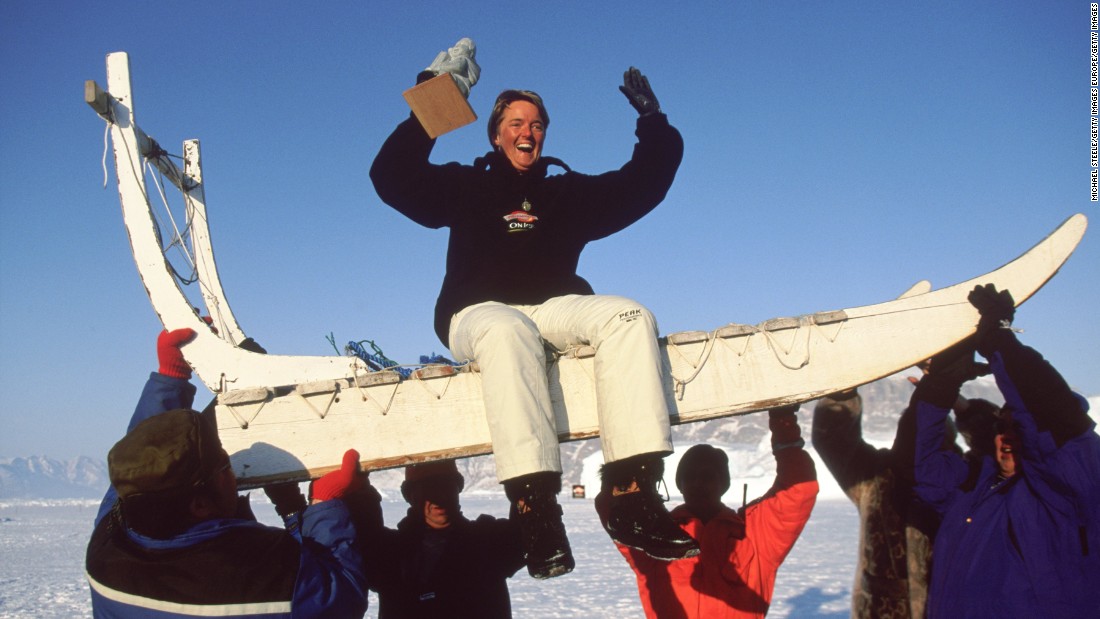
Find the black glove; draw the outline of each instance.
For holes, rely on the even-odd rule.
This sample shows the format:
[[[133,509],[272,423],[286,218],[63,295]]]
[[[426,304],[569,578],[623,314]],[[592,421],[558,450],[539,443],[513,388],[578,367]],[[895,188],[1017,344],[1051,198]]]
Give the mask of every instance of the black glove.
[[[981,317],[977,326],[976,347],[979,353],[988,358],[998,347],[1003,338],[1011,333],[1010,329],[1015,312],[1015,303],[1013,297],[1007,289],[998,291],[993,284],[977,285],[968,295],[968,300],[978,311]]]
[[[237,496],[237,502],[234,517],[238,519],[253,521],[257,520],[251,507],[249,494],[246,494]]]
[[[367,473],[361,473],[359,477],[359,485],[355,490],[344,495],[342,499],[351,514],[353,522],[360,538],[367,538],[380,531],[384,525],[384,521],[381,504],[381,496],[377,489],[371,484]]]
[[[636,68],[630,67],[624,74],[624,84],[619,87],[630,103],[638,111],[640,118],[661,112],[660,106],[650,86],[647,78]]]
[[[796,413],[800,407],[799,403],[775,409],[769,410],[769,428],[771,432],[771,442],[773,453],[789,448],[802,448],[806,444],[801,436],[801,431]]]
[[[927,374],[922,377],[914,393],[914,399],[928,402],[941,408],[950,409],[955,405],[962,385],[966,382],[990,373],[989,365],[974,362],[974,341],[967,339],[952,346],[933,357],[930,361]]]
[[[261,354],[267,354],[267,351],[251,337],[247,337],[238,344],[238,347],[245,350]]]
[[[264,492],[272,502],[278,515],[285,518],[306,508],[306,501],[297,482],[283,482],[262,487]]]

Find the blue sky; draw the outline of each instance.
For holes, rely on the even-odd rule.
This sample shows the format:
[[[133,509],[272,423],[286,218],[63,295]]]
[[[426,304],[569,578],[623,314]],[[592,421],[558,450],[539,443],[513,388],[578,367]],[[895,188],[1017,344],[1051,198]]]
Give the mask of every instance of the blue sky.
[[[129,51],[139,125],[175,154],[185,138],[201,138],[213,237],[228,299],[246,332],[277,354],[336,354],[326,340],[375,339],[391,358],[411,362],[430,352],[446,352],[431,330],[432,309],[442,274],[446,233],[418,227],[379,203],[366,172],[383,139],[409,111],[400,95],[437,53],[465,35],[476,40],[482,74],[469,99],[482,121],[440,138],[433,160],[468,162],[488,149],[483,122],[495,95],[504,88],[529,88],[545,96],[551,119],[545,152],[591,174],[620,166],[631,153],[635,113],[616,88],[631,64],[646,73],[666,113],[684,135],[687,153],[664,205],[636,225],[585,250],[580,269],[598,291],[633,296],[654,310],[665,333],[881,302],[925,277],[939,288],[990,271],[1026,250],[1074,212],[1087,213],[1094,227],[1061,272],[1016,314],[1026,342],[1044,352],[1080,391],[1100,394],[1098,204],[1089,201],[1089,3],[1079,2],[775,3],[771,2],[425,3],[327,2],[57,3],[3,0],[0,9],[0,320],[0,455],[103,456],[124,429],[144,379],[156,366],[154,339],[160,328],[138,278],[121,219],[113,171],[104,190],[102,167],[104,124],[81,100],[84,79],[105,83],[104,56],[111,51]]]

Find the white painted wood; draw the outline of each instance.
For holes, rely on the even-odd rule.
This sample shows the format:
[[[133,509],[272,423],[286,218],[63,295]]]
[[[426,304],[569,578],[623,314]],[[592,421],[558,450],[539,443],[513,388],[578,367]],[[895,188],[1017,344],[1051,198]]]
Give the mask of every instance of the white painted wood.
[[[899,299],[926,293],[931,290],[931,283],[927,280],[921,280],[912,286],[899,296]]]
[[[482,401],[480,376],[475,367],[422,370],[405,381],[392,371],[374,372],[356,358],[261,355],[237,348],[232,341],[242,336],[225,300],[216,272],[208,230],[197,236],[205,266],[199,273],[207,303],[226,310],[228,333],[213,334],[197,317],[171,274],[157,241],[140,165],[140,131],[134,122],[126,55],[108,55],[109,90],[116,166],[124,219],[139,272],[157,314],[166,328],[193,327],[199,335],[183,349],[186,358],[206,385],[218,395],[219,432],[243,488],[271,481],[314,477],[339,466],[344,450],[356,447],[367,468],[386,468],[435,459],[490,453],[491,447]],[[1087,221],[1081,214],[1071,217],[1033,249],[998,270],[934,292],[926,281],[918,283],[897,299],[879,304],[769,320],[759,325],[730,324],[707,331],[672,334],[661,340],[666,377],[665,396],[676,424],[746,413],[807,400],[866,383],[910,367],[972,334],[979,316],[965,298],[974,285],[990,283],[1010,290],[1019,304],[1036,292],[1070,256],[1086,230]],[[561,441],[598,436],[592,349],[582,349],[554,360],[549,369],[550,391]],[[200,227],[207,227],[200,174],[190,174],[200,191],[193,201]],[[196,143],[194,169],[199,171]]]
[[[277,385],[289,385],[341,377],[352,377],[369,372],[368,365],[356,359],[337,357],[312,357],[262,356],[238,348],[228,341],[210,331],[196,314],[171,273],[157,240],[156,224],[147,195],[143,171],[143,155],[152,151],[155,145],[136,124],[133,98],[130,87],[128,56],[122,51],[107,56],[108,92],[111,97],[111,132],[119,192],[123,215],[136,265],[156,313],[167,329],[190,327],[198,332],[196,339],[185,347],[188,360],[204,383],[215,393]],[[186,190],[185,176],[165,158],[158,158],[157,165],[176,186]]]
[[[241,343],[246,337],[239,325],[226,298],[216,266],[205,206],[205,186],[202,177],[200,141],[192,139],[184,141],[184,175],[190,182],[189,189],[182,192],[186,201],[188,220],[192,222],[191,229],[192,252],[199,281],[202,296],[209,316],[222,338],[232,343]]]

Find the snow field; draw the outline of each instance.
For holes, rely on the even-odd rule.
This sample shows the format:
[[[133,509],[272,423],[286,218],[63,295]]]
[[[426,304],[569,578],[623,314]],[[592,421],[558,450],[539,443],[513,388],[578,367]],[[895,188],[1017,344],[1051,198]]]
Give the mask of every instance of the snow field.
[[[70,619],[91,617],[88,588],[83,571],[84,552],[98,505],[97,501],[24,501],[0,501],[0,619]],[[578,566],[573,573],[544,582],[530,578],[523,569],[509,581],[515,617],[616,619],[643,617],[633,574],[601,528],[590,499],[571,499],[563,492],[562,500],[565,522]],[[770,617],[827,618],[847,617],[855,559],[858,521],[854,507],[844,499],[820,500],[803,534],[779,573]],[[463,497],[463,512],[470,517],[485,513],[504,518],[508,508],[502,495],[472,495]],[[280,521],[262,493],[253,492],[252,503],[259,520],[276,526]],[[407,505],[394,496],[383,503],[386,522],[392,526],[404,515]],[[377,599],[373,595],[367,617],[377,617]]]

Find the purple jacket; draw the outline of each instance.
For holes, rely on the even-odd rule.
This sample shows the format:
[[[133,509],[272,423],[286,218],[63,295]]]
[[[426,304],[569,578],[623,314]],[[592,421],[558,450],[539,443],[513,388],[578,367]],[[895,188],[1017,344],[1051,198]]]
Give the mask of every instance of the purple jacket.
[[[947,410],[923,401],[918,404],[918,438],[916,458],[917,494],[944,516],[935,541],[928,607],[928,617],[1096,617],[1100,611],[1100,546],[1100,436],[1086,414],[1088,404],[1071,392],[1056,371],[1035,351],[1018,343],[1013,335],[988,359],[1008,408],[1012,409],[1020,441],[1017,451],[1017,475],[1000,481],[995,461],[987,456],[976,486],[968,492],[959,488],[968,471],[959,454],[940,450]]]

